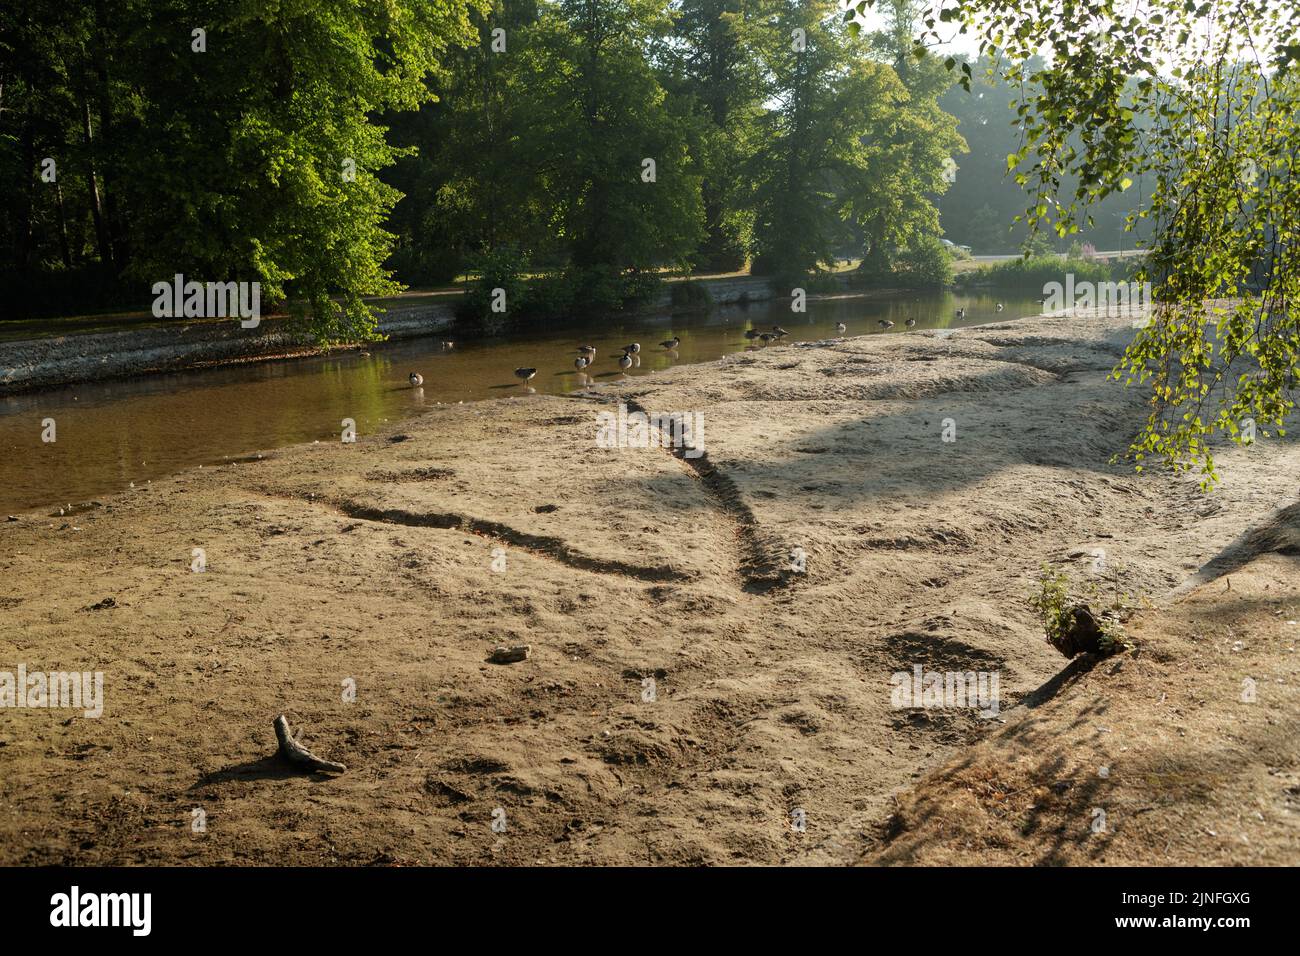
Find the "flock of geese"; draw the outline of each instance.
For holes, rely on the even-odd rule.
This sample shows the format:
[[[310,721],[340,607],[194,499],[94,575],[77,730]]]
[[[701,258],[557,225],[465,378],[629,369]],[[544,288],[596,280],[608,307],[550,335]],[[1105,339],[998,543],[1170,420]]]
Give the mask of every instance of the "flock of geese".
[[[743,334],[748,341],[760,341],[765,345],[786,338],[790,333],[777,324],[770,331],[746,330]],[[578,356],[574,361],[574,368],[580,373],[584,373],[596,359],[597,347],[583,344],[577,348]],[[641,352],[641,343],[633,342],[623,347],[617,361],[624,374],[634,363],[634,357]],[[514,374],[521,384],[526,384],[536,376],[538,369],[534,367],[519,367],[514,370]],[[665,352],[673,352],[681,343],[679,335],[658,344]],[[417,388],[425,384],[422,375],[413,371],[407,376],[411,386]],[[881,318],[877,323],[882,330],[893,329],[895,322]],[[903,323],[908,329],[917,326],[917,319],[908,317]],[[837,334],[843,335],[847,333],[847,326],[841,322],[836,325]],[[958,319],[965,318],[967,310],[960,308],[955,311]],[[996,310],[1001,313],[1004,307],[1002,303],[997,303]]]

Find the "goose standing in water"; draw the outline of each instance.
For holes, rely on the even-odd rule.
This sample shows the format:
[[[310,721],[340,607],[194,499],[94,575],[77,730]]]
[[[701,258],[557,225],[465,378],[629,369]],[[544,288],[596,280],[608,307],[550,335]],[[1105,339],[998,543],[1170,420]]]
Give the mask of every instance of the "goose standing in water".
[[[680,345],[680,337],[674,335],[674,337],[659,344],[666,350],[674,350]]]
[[[620,367],[624,372],[632,366],[633,362],[630,352],[625,352],[618,360],[618,363]]]
[[[1000,313],[1004,310],[1004,304],[999,302],[996,306],[996,311]]]
[[[582,345],[577,350],[578,352],[583,353],[589,357],[593,357],[597,351],[596,347],[588,345]]]
[[[905,321],[905,326],[908,328],[914,328],[918,321],[914,318],[907,318]]]
[[[956,317],[959,319],[964,319],[966,312],[966,308],[958,308],[956,311]]]
[[[520,367],[515,369],[514,373],[516,377],[520,379],[522,383],[528,383],[537,373],[537,368]]]
[[[627,354],[637,354],[640,352],[641,348],[640,344],[635,342],[623,347],[623,351]]]
[[[882,319],[878,320],[878,324],[882,329],[886,330],[893,327],[895,325],[891,320]]]
[[[422,386],[424,381],[422,376],[419,373],[411,372],[408,377],[408,381],[412,387],[418,388]]]
[[[841,322],[836,324],[836,330],[841,336],[847,332],[847,327],[845,323]]]
[[[586,369],[591,363],[591,359],[585,356],[581,356],[574,360],[574,367],[580,372]]]

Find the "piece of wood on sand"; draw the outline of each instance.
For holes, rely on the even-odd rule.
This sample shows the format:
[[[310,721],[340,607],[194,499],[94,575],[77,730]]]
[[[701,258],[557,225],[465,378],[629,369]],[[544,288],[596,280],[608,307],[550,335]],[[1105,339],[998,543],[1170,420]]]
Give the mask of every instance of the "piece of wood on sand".
[[[522,645],[508,646],[502,645],[496,647],[491,653],[488,659],[490,663],[505,664],[521,662],[529,659],[531,652],[531,645]]]
[[[345,765],[320,758],[306,749],[293,738],[286,716],[282,714],[275,718],[273,726],[279,743],[279,755],[290,763],[305,770],[341,773],[346,770]]]

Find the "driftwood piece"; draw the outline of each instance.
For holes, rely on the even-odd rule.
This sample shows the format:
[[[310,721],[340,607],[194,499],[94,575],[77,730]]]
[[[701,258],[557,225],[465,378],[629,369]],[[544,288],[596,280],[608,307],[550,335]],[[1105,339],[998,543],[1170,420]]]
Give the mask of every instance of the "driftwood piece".
[[[315,771],[324,771],[341,773],[346,770],[345,765],[319,758],[294,740],[285,715],[279,715],[274,721],[274,728],[279,744],[279,755],[289,762],[304,769]]]
[[[503,646],[495,647],[489,658],[489,663],[506,664],[520,662],[528,660],[531,650],[531,645]]]

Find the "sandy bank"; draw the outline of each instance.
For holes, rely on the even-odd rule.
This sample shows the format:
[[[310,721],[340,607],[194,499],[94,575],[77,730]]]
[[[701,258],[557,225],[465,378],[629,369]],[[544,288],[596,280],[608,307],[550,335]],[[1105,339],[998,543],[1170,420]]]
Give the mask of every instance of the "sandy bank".
[[[266,459],[185,473],[80,515],[0,523],[0,568],[11,587],[0,611],[0,668],[104,671],[105,715],[87,720],[69,711],[0,709],[0,863],[720,863],[855,862],[885,851],[929,860],[899,837],[918,828],[912,786],[976,745],[991,746],[1031,709],[1022,703],[1065,668],[1044,641],[1024,600],[1040,562],[1057,561],[1082,578],[1118,569],[1125,590],[1163,609],[1178,585],[1295,497],[1300,446],[1274,439],[1223,453],[1224,486],[1206,498],[1191,481],[1106,464],[1125,447],[1142,408],[1138,396],[1104,380],[1130,333],[1126,322],[1048,317],[961,330],[775,346],[570,397],[531,396],[436,409],[391,433],[288,449]],[[622,401],[650,411],[703,414],[706,456],[689,461],[657,448],[596,448],[597,415]],[[998,673],[1001,713],[895,710],[890,675],[917,666]],[[272,718],[283,711],[314,751],[349,766],[334,780],[291,774],[273,760]],[[1144,684],[1110,691],[1154,706],[1169,668],[1146,670]],[[1050,742],[1083,765],[1088,741],[1064,722]],[[496,644],[531,643],[530,661],[498,666],[485,658]],[[1142,815],[1166,823],[1182,809],[1175,799]],[[1295,594],[1296,564],[1283,556],[1274,569]],[[1170,734],[1135,715],[1131,734]],[[1252,838],[1265,843],[1283,833],[1274,820]],[[190,573],[193,548],[206,553],[206,573]],[[193,810],[203,810],[207,832],[192,832]]]

